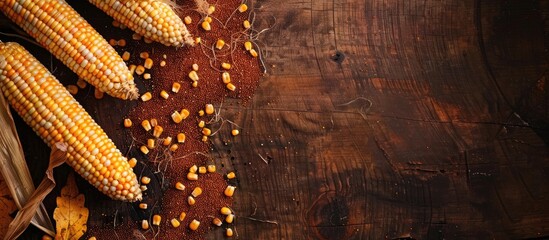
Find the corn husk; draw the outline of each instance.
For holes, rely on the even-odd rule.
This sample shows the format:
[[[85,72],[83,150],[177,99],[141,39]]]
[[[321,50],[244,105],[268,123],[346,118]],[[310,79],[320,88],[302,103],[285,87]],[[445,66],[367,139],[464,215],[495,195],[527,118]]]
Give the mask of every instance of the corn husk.
[[[16,205],[20,209],[25,208],[26,203],[30,201],[35,189],[30,173],[25,160],[23,152],[8,105],[1,93],[0,96],[0,125],[3,128],[0,132],[0,171],[6,182]],[[35,214],[31,214],[28,218],[32,217],[31,223],[49,235],[55,235],[54,228],[52,223],[44,206],[41,202],[36,204]],[[18,223],[11,222],[13,225],[18,225]]]

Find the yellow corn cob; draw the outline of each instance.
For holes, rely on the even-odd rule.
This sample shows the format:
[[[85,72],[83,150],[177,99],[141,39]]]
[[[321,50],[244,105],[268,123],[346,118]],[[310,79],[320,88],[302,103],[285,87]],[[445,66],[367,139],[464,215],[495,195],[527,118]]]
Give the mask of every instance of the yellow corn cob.
[[[116,147],[101,128],[72,96],[45,67],[20,45],[16,43],[0,43],[0,90],[14,109],[35,132],[50,146],[58,142],[64,142],[68,144],[67,153],[67,163],[99,190],[113,199],[127,201],[136,201],[143,197],[136,176],[126,159]]]
[[[63,0],[0,0],[0,10],[8,17],[22,28],[39,43],[79,76],[103,92],[115,97],[123,99],[138,99],[138,90],[134,84],[133,77],[122,59],[108,42],[71,7]]]
[[[194,45],[194,40],[181,19],[166,0],[88,0],[93,4],[119,22],[125,25],[140,35],[151,40],[159,42],[167,46],[173,46]]]

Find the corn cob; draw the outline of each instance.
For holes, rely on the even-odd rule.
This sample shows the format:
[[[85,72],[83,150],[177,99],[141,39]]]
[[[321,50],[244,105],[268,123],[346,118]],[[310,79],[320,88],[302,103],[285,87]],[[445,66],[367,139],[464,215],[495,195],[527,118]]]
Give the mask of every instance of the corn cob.
[[[88,0],[93,4],[119,22],[125,25],[140,35],[151,40],[159,42],[167,46],[173,46],[194,45],[194,41],[181,19],[166,0]]]
[[[44,66],[20,45],[16,43],[0,43],[0,90],[14,109],[24,120],[50,147],[58,142],[64,142],[68,144],[67,153],[67,163],[75,169],[83,177],[103,193],[116,200],[135,201],[143,197],[136,176],[126,159],[116,147],[101,128],[72,96]]]
[[[108,42],[71,7],[63,0],[0,0],[0,9],[4,14],[22,28],[40,44],[60,60],[80,77],[94,86],[101,91],[118,98],[125,99],[138,99],[138,90],[134,84],[133,77],[122,59]]]

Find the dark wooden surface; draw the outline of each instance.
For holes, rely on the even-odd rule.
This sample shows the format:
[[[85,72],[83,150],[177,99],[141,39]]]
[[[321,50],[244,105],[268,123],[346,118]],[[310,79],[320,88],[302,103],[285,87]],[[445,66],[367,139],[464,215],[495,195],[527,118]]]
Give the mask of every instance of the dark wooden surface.
[[[257,14],[255,28],[268,28],[258,42],[262,49],[268,71],[253,99],[244,107],[228,107],[224,110],[243,129],[241,135],[229,144],[214,142],[212,154],[237,172],[239,183],[234,208],[239,214],[235,230],[242,239],[549,239],[549,98],[547,92],[549,1],[427,0],[313,1],[250,1]],[[81,101],[103,127],[120,120],[122,116],[112,116],[109,109],[128,109],[132,104],[116,101]],[[20,126],[28,156],[33,162],[47,154],[31,131]],[[118,133],[120,125],[105,128],[119,146],[128,143]],[[207,237],[217,238],[223,235],[218,230]],[[113,212],[110,205],[104,212]],[[39,169],[46,166],[30,166]]]

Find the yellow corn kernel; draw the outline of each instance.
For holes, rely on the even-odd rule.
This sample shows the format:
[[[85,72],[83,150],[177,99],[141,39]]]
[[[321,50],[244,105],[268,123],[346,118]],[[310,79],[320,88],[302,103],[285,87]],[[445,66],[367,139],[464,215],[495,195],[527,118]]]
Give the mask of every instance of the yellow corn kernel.
[[[227,237],[232,237],[234,234],[233,230],[230,228],[226,228],[226,232],[225,233]]]
[[[211,173],[216,172],[216,166],[214,165],[208,165],[207,167],[207,171]]]
[[[231,223],[234,221],[235,216],[234,214],[230,214],[226,216],[225,221],[226,222],[230,224]]]
[[[214,5],[210,5],[207,11],[207,14],[210,15],[214,13],[215,11],[215,6]]]
[[[165,99],[168,99],[169,98],[169,94],[164,90],[162,90],[160,94],[161,97]]]
[[[223,62],[221,65],[222,68],[228,70],[230,70],[232,66],[231,65],[230,63]]]
[[[198,126],[200,128],[204,128],[205,126],[205,122],[206,121],[203,120],[199,121]]]
[[[192,18],[189,16],[185,16],[184,19],[184,23],[188,25],[192,23]]]
[[[178,93],[181,87],[180,83],[176,82],[175,81],[172,85],[171,91],[175,93]]]
[[[187,214],[185,213],[187,212],[181,212],[181,214],[179,216],[179,220],[182,221],[185,219]]]
[[[197,230],[200,224],[200,222],[198,220],[194,219],[193,219],[189,225],[189,228],[194,231]]]
[[[79,88],[83,89],[87,86],[87,82],[84,80],[80,78],[76,81],[78,82],[76,84]]]
[[[242,13],[246,11],[247,11],[248,7],[246,4],[243,3],[238,7],[238,11]]]
[[[132,63],[129,67],[130,75],[131,73],[132,77],[135,72],[137,66],[133,64]]]
[[[176,182],[175,187],[177,190],[184,191],[186,187],[185,186],[185,185],[180,182]]]
[[[118,43],[115,39],[110,39],[109,42],[110,45],[114,47],[115,46],[117,46],[117,42]]]
[[[139,56],[141,57],[139,58],[145,59],[149,58],[149,53],[147,52],[141,52]]]
[[[170,151],[174,152],[178,149],[178,145],[176,144],[172,144],[169,149],[170,149]]]
[[[243,22],[243,26],[245,29],[249,29],[251,27],[251,23],[247,20],[244,20]]]
[[[150,121],[145,119],[145,121],[144,119],[141,123],[142,128],[143,127],[145,131],[148,131],[152,129],[152,127],[150,123]]]
[[[204,174],[207,173],[207,170],[205,166],[200,166],[198,171],[200,174]]]
[[[255,58],[259,56],[257,52],[256,53],[255,49],[251,49],[249,52],[251,56],[253,56]]]
[[[210,136],[212,132],[211,133],[211,129],[207,128],[203,128],[202,130],[202,134],[205,136]]]
[[[193,205],[196,203],[196,199],[195,201],[194,197],[190,196],[188,196],[188,204],[192,206]]]
[[[161,126],[157,125],[156,127],[155,125],[153,132],[153,136],[155,136],[157,138],[161,137],[160,136],[163,132],[163,128]]]
[[[187,175],[187,179],[193,181],[199,180],[198,179],[198,175],[195,173],[189,172]]]
[[[180,225],[180,223],[177,219],[173,218],[172,220],[171,218],[171,222],[170,220],[172,226],[175,228],[179,227]]]
[[[159,226],[161,222],[161,216],[156,214],[156,215],[153,216],[152,225]]]
[[[135,72],[137,75],[141,75],[143,74],[145,70],[144,66],[140,65],[138,65],[135,70]]]
[[[125,47],[126,45],[126,40],[124,39],[120,39],[121,40],[118,40],[117,44],[119,45],[117,46]]]
[[[235,188],[236,187],[232,186],[229,185],[224,191],[225,196],[230,197],[232,197],[234,194]]]
[[[150,118],[150,124],[152,128],[153,126],[153,128],[157,126],[158,126],[158,120],[156,118],[152,118],[151,120]]]
[[[215,46],[217,49],[221,50],[225,44],[225,41],[221,39],[218,39]]]
[[[140,209],[147,209],[148,207],[147,203],[140,203],[139,206]]]
[[[198,187],[195,187],[192,192],[191,194],[193,197],[197,197],[202,194],[202,188]]]
[[[148,154],[149,152],[149,148],[145,145],[144,145],[140,147],[140,151],[144,154]]]
[[[178,111],[174,111],[171,116],[172,120],[176,123],[180,123],[183,119],[181,115]]]
[[[186,139],[186,137],[184,133],[178,133],[177,136],[177,142],[180,143],[184,143]]]
[[[199,77],[196,71],[195,70],[191,70],[193,71],[189,72],[188,77],[193,81],[198,81],[199,79]]]
[[[200,37],[196,37],[195,40],[195,44],[200,44],[201,42],[201,38]]]
[[[149,184],[151,180],[149,177],[145,176],[144,175],[141,179],[141,183],[145,185]]]
[[[172,137],[167,136],[169,137],[164,138],[163,143],[164,146],[168,146],[170,145],[172,141]]]
[[[205,114],[204,110],[199,110],[198,113],[199,116],[204,116]]]
[[[161,68],[162,67],[166,66],[166,61],[162,60],[160,63]]]
[[[142,229],[146,230],[149,229],[149,224],[148,220],[142,220],[142,221],[141,225]]]
[[[251,42],[250,41],[246,41],[244,44],[245,49],[248,51],[250,51],[253,47]]]
[[[87,239],[89,240],[96,240],[98,239],[94,236],[93,236],[89,238]]]
[[[186,109],[182,109],[180,113],[182,117],[182,119],[186,119],[190,114],[190,112]]]
[[[206,104],[205,107],[205,113],[209,115],[210,115],[214,113],[214,108],[213,104]]]
[[[155,146],[155,140],[153,139],[148,139],[147,142],[147,146],[149,149],[153,149]]]
[[[197,88],[198,86],[198,81],[193,81],[191,85],[192,85],[193,88]]]
[[[151,74],[149,73],[144,73],[143,75],[143,79],[147,80],[151,79]]]
[[[189,172],[194,173],[196,173],[198,169],[199,168],[195,165],[194,165],[189,168]]]
[[[147,58],[146,60],[145,58],[144,67],[144,68],[149,69],[151,69],[153,65],[153,60],[151,58]]]
[[[207,142],[209,138],[207,137],[209,136],[203,135],[201,139],[203,142]]]
[[[230,208],[226,207],[222,207],[220,211],[220,213],[224,215],[228,215],[232,214],[232,212]]]
[[[192,69],[195,71],[198,71],[199,69],[199,65],[195,63],[192,65]]]
[[[137,163],[137,159],[136,158],[132,158],[128,160],[128,162],[131,168],[134,168],[135,167]]]
[[[235,136],[239,135],[239,130],[237,129],[233,129],[231,132],[232,135]]]
[[[236,176],[237,175],[233,172],[230,172],[225,176],[229,179],[234,179]]]
[[[223,83],[227,84],[231,82],[231,78],[229,73],[227,72],[223,72],[222,75],[222,79]]]
[[[132,39],[135,40],[141,40],[142,38],[142,36],[137,33],[133,33],[132,35]]]
[[[201,24],[202,28],[206,31],[210,31],[211,30],[211,26],[209,22],[205,21],[204,20]]]
[[[212,220],[212,223],[217,226],[221,226],[222,224],[222,223],[221,219],[220,219],[216,217]]]
[[[147,92],[141,96],[141,100],[144,102],[149,101],[151,98],[152,100],[152,94],[149,92]]]
[[[231,91],[235,91],[236,90],[236,86],[234,84],[230,83],[228,83],[227,85],[226,83],[226,88],[230,90]]]
[[[104,92],[100,90],[97,88],[95,88],[94,93],[94,97],[97,99],[102,99],[104,96]]]
[[[124,51],[123,55],[122,53],[122,58],[124,61],[128,61],[130,58],[130,53],[128,51]]]

